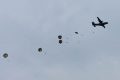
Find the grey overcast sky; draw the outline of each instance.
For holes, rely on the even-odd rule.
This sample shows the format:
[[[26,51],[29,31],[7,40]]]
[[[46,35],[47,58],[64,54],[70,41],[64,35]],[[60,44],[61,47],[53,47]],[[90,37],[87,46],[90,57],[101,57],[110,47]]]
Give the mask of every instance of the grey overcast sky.
[[[120,0],[0,0],[0,80],[120,80],[120,23]],[[92,20],[93,21],[97,22],[97,16],[101,18],[101,20],[108,21],[109,23],[106,28],[98,27],[94,28],[91,24]],[[59,45],[57,35],[63,35],[63,44]],[[3,53],[8,53],[9,57],[6,59],[2,58]],[[40,47],[43,47],[43,52],[40,53],[36,50]],[[74,32],[79,31],[79,33],[77,36]]]

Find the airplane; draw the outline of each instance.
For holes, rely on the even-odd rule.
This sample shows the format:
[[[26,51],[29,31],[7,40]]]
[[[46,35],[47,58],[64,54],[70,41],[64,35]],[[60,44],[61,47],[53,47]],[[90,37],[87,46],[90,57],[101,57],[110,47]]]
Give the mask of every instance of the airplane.
[[[92,24],[94,27],[99,26],[101,26],[105,28],[105,25],[109,23],[107,22],[103,22],[102,19],[101,21],[99,17],[97,17],[99,23],[92,22]]]

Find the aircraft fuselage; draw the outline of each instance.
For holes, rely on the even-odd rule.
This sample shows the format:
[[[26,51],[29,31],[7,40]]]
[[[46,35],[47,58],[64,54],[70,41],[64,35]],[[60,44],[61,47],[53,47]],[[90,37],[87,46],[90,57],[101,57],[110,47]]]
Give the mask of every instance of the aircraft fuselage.
[[[102,19],[101,21],[99,17],[97,17],[99,23],[96,23],[92,22],[92,24],[94,27],[99,26],[101,26],[105,28],[105,25],[109,23],[107,22],[103,22]]]

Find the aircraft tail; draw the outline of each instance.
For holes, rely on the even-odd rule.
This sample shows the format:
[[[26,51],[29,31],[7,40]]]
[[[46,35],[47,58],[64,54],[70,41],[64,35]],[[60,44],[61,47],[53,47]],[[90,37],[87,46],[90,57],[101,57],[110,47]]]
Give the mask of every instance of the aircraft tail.
[[[92,24],[95,28],[96,26],[94,22],[93,21]]]

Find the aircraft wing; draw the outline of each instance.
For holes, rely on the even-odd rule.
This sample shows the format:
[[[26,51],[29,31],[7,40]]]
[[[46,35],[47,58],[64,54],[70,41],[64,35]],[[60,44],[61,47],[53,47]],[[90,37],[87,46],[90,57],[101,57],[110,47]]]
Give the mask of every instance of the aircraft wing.
[[[103,27],[105,28],[104,24]]]
[[[104,22],[102,20],[101,21],[99,17],[97,17],[97,18],[100,23]]]

